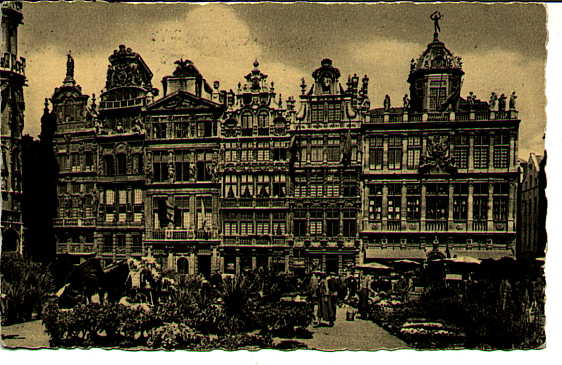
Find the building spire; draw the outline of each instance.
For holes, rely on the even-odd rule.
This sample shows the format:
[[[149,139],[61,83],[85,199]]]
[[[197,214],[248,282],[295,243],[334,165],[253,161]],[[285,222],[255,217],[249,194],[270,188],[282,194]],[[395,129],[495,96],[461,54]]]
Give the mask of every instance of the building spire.
[[[63,82],[64,86],[75,86],[76,83],[74,79],[74,60],[71,54],[71,51],[69,50],[67,55],[66,72],[66,76]]]

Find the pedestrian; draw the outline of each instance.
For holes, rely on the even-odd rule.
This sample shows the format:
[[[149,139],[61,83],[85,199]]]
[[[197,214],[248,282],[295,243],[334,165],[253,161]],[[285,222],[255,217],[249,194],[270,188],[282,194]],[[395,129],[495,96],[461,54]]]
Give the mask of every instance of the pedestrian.
[[[319,281],[318,277],[316,273],[312,273],[312,275],[310,278],[308,285],[308,294],[309,302],[312,307],[313,316],[314,316],[313,322],[316,324],[320,322],[320,318],[317,314],[317,310],[315,310],[318,303],[318,299]]]
[[[327,278],[324,276],[319,280],[318,295],[318,310],[317,314],[319,322],[319,324],[323,321],[328,322],[329,326],[333,326],[333,323],[335,319],[335,309],[332,304],[331,293],[329,287]]]
[[[358,294],[359,299],[358,302],[358,311],[361,319],[367,319],[369,308],[369,298],[371,290],[370,291],[368,277],[366,277],[361,281],[361,285]]]

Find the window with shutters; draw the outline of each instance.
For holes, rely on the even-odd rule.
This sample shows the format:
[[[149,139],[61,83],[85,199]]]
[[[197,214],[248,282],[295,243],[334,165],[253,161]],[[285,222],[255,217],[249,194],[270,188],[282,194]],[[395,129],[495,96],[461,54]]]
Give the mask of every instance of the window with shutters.
[[[357,234],[357,211],[350,209],[345,209],[342,214],[343,216],[343,235],[346,237],[355,237]]]
[[[506,222],[508,218],[509,189],[509,183],[498,183],[494,184],[493,197],[493,218],[495,222],[502,223]]]
[[[401,217],[401,184],[389,184],[388,187],[387,210],[387,217],[389,221],[399,221]]]
[[[334,237],[340,234],[340,215],[339,210],[335,209],[329,209],[327,210],[326,211],[326,235],[329,237]]]
[[[473,186],[473,219],[476,223],[478,221],[483,222],[487,221],[488,203],[488,187],[489,187],[487,183],[475,183]]]

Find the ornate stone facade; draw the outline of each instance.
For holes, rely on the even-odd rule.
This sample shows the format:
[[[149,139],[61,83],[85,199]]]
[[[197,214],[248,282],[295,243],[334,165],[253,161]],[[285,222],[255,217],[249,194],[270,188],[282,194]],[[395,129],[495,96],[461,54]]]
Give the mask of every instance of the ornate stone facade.
[[[12,251],[23,253],[22,193],[22,133],[24,125],[24,114],[25,106],[23,92],[23,88],[26,84],[25,67],[25,59],[18,56],[18,39],[17,28],[22,22],[22,3],[18,1],[9,1],[1,3],[2,23],[2,43],[0,59],[1,117],[1,131],[0,135],[2,160],[0,164],[2,204],[1,222],[2,238],[2,251]]]
[[[381,108],[372,108],[368,96],[369,78],[350,74],[344,84],[341,72],[328,58],[312,73],[312,86],[302,80],[298,106],[294,98],[283,99],[257,61],[234,91],[221,90],[217,81],[211,87],[190,60],[178,60],[173,74],[163,78],[163,97],[153,101],[158,91],[151,86],[151,72],[140,56],[122,45],[111,57],[106,83],[99,105],[82,95],[73,78],[73,61],[69,55],[67,77],[52,99],[59,128],[55,137],[58,153],[71,162],[62,161],[61,188],[72,202],[61,201],[60,232],[76,232],[75,239],[59,242],[59,253],[86,253],[103,258],[106,263],[133,255],[152,255],[164,266],[182,273],[239,272],[266,266],[278,272],[346,272],[364,260],[408,258],[419,259],[437,255],[465,255],[483,258],[513,255],[516,222],[518,117],[513,93],[507,109],[505,95],[492,97],[490,103],[479,100],[472,94],[461,97],[462,62],[438,38],[438,26],[433,40],[418,59],[412,61],[409,77],[410,95],[404,95],[401,107],[394,107],[387,94]],[[92,194],[92,220],[87,220],[86,203],[81,201]],[[92,223],[93,238],[82,239],[86,220]],[[91,150],[93,161],[85,155]]]

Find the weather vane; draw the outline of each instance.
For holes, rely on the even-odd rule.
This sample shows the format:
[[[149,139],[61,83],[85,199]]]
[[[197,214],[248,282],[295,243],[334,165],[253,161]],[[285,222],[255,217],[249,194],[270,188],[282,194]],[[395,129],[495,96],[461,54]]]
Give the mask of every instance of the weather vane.
[[[434,24],[434,38],[437,39],[440,32],[440,28],[439,21],[440,20],[444,17],[442,15],[439,11],[435,11],[430,15],[430,19],[433,20]]]

